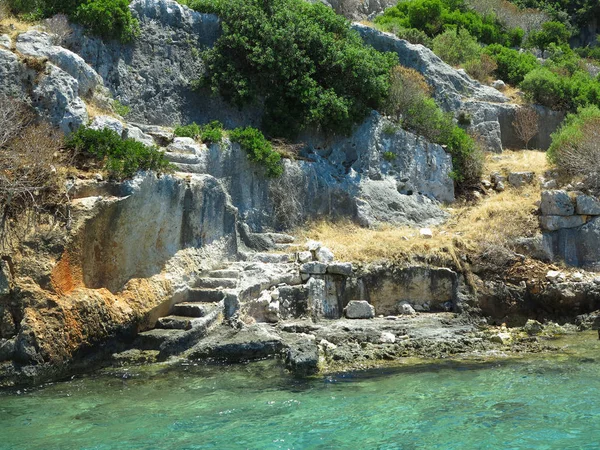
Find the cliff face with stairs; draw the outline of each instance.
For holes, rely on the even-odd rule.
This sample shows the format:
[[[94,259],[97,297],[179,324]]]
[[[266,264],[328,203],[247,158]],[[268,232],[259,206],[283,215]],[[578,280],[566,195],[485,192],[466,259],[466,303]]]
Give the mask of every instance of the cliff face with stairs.
[[[359,269],[295,241],[280,230],[319,217],[350,219],[368,228],[384,224],[420,226],[438,225],[449,216],[441,204],[454,202],[451,158],[442,147],[403,130],[388,129],[385,118],[374,111],[348,136],[323,136],[316,132],[305,132],[301,153],[284,161],[285,171],[279,180],[266,179],[263,168],[249,161],[243,149],[229,141],[207,146],[189,139],[173,137],[173,124],[220,119],[227,128],[260,123],[261,108],[239,110],[226,105],[222,100],[190,87],[203,63],[193,50],[213,44],[220,32],[218,18],[193,12],[169,0],[136,0],[130,5],[141,25],[141,37],[128,46],[84,36],[77,28],[65,47],[54,45],[47,34],[34,30],[0,40],[0,93],[11,93],[29,101],[41,115],[67,133],[88,121],[93,128],[112,128],[122,136],[160,147],[177,169],[172,176],[143,173],[121,184],[93,179],[72,179],[66,187],[73,220],[66,229],[53,219],[18,242],[0,264],[0,385],[32,383],[65,375],[116,355],[133,351],[132,358],[164,359],[179,353],[213,358],[226,355],[233,360],[284,352],[290,368],[313,372],[323,351],[346,361],[356,354],[358,342],[377,345],[377,356],[415,354],[441,339],[455,342],[441,353],[459,352],[482,345],[480,337],[464,337],[476,327],[449,314],[478,308],[473,289],[457,268],[405,267],[376,267]],[[510,115],[514,108],[500,92],[480,84],[448,66],[423,47],[356,25],[366,42],[378,48],[397,52],[402,62],[424,74],[436,88],[436,99],[450,111],[471,110],[475,119],[472,129],[481,129],[490,148],[499,151],[510,142]],[[393,317],[365,327],[347,323],[324,326],[322,321],[341,318],[351,301],[363,301],[372,306],[372,315]],[[112,96],[132,108],[127,120],[100,115],[91,118],[85,105],[109,105]],[[395,317],[403,301],[436,315],[424,320]],[[257,327],[254,337],[245,343],[234,331],[248,327]],[[28,67],[23,57],[43,59],[41,72]],[[427,333],[419,328],[425,323],[445,331]],[[556,117],[547,117],[547,135]],[[421,341],[409,340],[410,329]],[[277,321],[277,333],[266,326]]]

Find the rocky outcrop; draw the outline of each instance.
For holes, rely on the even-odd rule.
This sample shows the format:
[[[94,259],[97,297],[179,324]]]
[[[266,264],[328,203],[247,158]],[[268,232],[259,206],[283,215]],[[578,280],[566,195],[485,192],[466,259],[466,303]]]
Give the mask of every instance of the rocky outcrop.
[[[385,8],[395,5],[399,0],[312,0],[315,1],[320,1],[328,6],[332,7],[338,14],[342,15],[351,20],[361,20],[371,16],[376,15],[384,11]]]
[[[85,35],[82,29],[76,28],[67,45],[89,63],[103,79],[105,85],[116,99],[131,108],[128,118],[138,122],[159,125],[171,125],[193,122],[203,123],[213,120],[219,120],[231,128],[242,125],[257,125],[260,121],[260,111],[248,110],[240,111],[214,96],[207,90],[198,92],[192,88],[192,81],[201,77],[203,65],[199,52],[204,48],[211,47],[220,35],[220,22],[216,16],[196,12],[171,0],[134,0],[129,7],[140,24],[140,36],[132,44],[121,44],[115,41],[106,42],[101,39]]]
[[[544,255],[547,260],[561,260],[572,266],[595,269],[600,267],[600,199],[578,192],[569,192],[562,190],[542,191],[540,224],[543,233],[540,242],[528,242],[528,247]]]

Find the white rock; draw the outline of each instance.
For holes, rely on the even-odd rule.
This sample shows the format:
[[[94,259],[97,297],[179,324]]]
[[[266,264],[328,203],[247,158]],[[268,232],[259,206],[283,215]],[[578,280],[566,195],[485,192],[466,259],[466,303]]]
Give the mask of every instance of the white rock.
[[[346,307],[344,311],[347,318],[352,319],[370,319],[375,317],[375,310],[373,306],[366,301],[362,300],[360,301],[350,301]]]
[[[11,45],[11,39],[9,35],[3,34],[4,35],[0,35],[0,47],[3,47],[7,49],[10,49]]]
[[[317,241],[312,240],[308,240],[306,244],[308,251],[312,252],[316,252],[322,245],[322,243]]]
[[[274,302],[275,301],[279,300],[280,296],[280,294],[279,289],[273,289],[275,290],[271,291],[271,298]]]
[[[547,272],[546,279],[550,281],[556,281],[561,274],[561,272],[559,271],[551,270]]]
[[[302,264],[308,262],[312,260],[312,253],[309,251],[303,251],[298,253],[298,262]]]
[[[108,129],[115,131],[119,136],[123,135],[124,128],[122,123],[117,119],[113,117],[109,116],[102,115],[94,118],[92,122],[89,127],[95,130],[99,130]]]
[[[584,275],[580,272],[576,272],[571,275],[571,280],[575,282],[582,282],[584,279]]]
[[[391,343],[391,344],[395,343],[396,340],[395,335],[389,332],[382,332],[381,336],[380,337],[379,342],[383,344],[387,343]]]
[[[332,262],[334,259],[334,255],[332,251],[326,247],[320,247],[316,252],[316,257],[319,262],[328,263]]]
[[[415,309],[407,302],[402,302],[399,306],[399,313],[405,315],[415,315],[416,313]]]
[[[433,233],[431,229],[429,228],[421,228],[420,231],[420,235],[421,237],[426,239],[430,239],[433,237]]]
[[[132,126],[127,126],[125,129],[124,136],[122,137],[135,140],[149,147],[155,146],[156,145],[153,137],[145,133],[140,129],[136,127]]]
[[[491,86],[495,89],[502,91],[506,89],[506,85],[504,81],[500,80],[495,80],[492,84]]]

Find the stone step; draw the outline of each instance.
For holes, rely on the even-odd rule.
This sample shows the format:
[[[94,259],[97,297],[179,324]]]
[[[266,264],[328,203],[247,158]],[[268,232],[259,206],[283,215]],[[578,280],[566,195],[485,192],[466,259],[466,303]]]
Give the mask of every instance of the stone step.
[[[219,302],[223,299],[225,295],[223,291],[214,289],[198,288],[189,288],[188,291],[187,302],[193,302],[214,303]]]
[[[196,281],[195,287],[200,288],[216,289],[221,288],[233,288],[237,287],[238,282],[237,278],[226,278],[201,278]]]
[[[170,316],[163,317],[159,318],[156,324],[156,328],[163,329],[168,329],[187,330],[192,327],[192,323],[193,317],[185,316],[170,315]]]
[[[246,261],[252,262],[256,262],[276,264],[287,263],[295,261],[295,254],[289,253],[265,253],[258,252],[254,253],[241,253],[240,257]]]
[[[184,316],[197,318],[206,316],[208,314],[214,309],[214,305],[207,303],[189,303],[185,302],[173,305],[172,314],[178,316]]]
[[[228,269],[221,269],[219,270],[215,270],[208,272],[207,277],[214,278],[227,278],[231,279],[238,278],[240,273],[238,270]]]
[[[185,333],[183,330],[173,329],[162,329],[157,328],[145,332],[139,333],[134,342],[133,346],[141,350],[160,350],[160,345],[169,340],[175,339],[181,336]]]

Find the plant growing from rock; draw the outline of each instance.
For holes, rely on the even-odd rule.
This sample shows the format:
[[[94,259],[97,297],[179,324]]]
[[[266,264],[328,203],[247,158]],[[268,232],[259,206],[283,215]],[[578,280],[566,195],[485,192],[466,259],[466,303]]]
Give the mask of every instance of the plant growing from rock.
[[[481,82],[485,83],[489,81],[493,73],[498,67],[496,62],[490,55],[483,53],[477,58],[466,62],[463,67],[469,75]]]
[[[234,142],[239,143],[242,149],[246,151],[249,159],[264,166],[266,170],[266,176],[274,178],[279,177],[283,172],[283,167],[281,161],[281,155],[274,150],[272,144],[266,139],[261,131],[252,127],[246,127],[244,128],[237,128],[230,132],[230,139]]]
[[[525,145],[526,149],[528,149],[528,145],[532,138],[538,133],[539,129],[538,120],[539,122],[539,115],[533,107],[527,106],[526,107],[522,107],[516,110],[514,119],[512,123],[516,133],[520,140],[522,140]]]
[[[171,171],[171,166],[163,153],[156,147],[149,147],[132,139],[123,139],[113,130],[108,129],[96,130],[86,127],[80,127],[68,137],[66,144],[67,148],[87,158],[93,158],[101,162],[112,178],[121,179],[132,177],[140,170],[150,170],[162,173]]]
[[[261,102],[264,106],[263,127],[271,137],[295,137],[300,130],[313,126],[328,131],[349,132],[353,124],[365,118],[370,109],[377,108],[386,97],[389,70],[397,61],[397,55],[390,53],[381,53],[364,44],[356,31],[352,30],[348,21],[319,2],[313,4],[300,0],[188,0],[188,5],[200,11],[218,14],[223,23],[223,33],[213,47],[204,53],[206,71],[204,84],[233,104],[240,106]]]
[[[556,164],[560,175],[568,179],[580,179],[585,185],[589,189],[597,195],[600,194],[600,109],[595,106],[579,109],[578,114],[570,114],[560,129],[552,135],[552,143],[547,153],[549,161]]]
[[[51,34],[53,43],[56,45],[62,45],[68,37],[72,34],[72,30],[68,20],[68,18],[65,14],[59,13],[49,18],[44,20],[43,24],[47,32]]]

